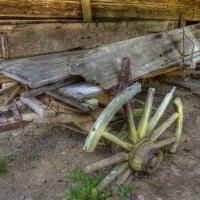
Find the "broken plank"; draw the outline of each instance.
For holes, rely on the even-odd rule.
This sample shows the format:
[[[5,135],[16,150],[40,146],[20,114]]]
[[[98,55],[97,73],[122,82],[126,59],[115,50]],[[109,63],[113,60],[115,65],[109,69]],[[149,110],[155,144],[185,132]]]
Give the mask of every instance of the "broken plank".
[[[91,112],[92,110],[90,106],[86,103],[79,102],[74,100],[60,95],[54,92],[47,92],[45,93],[61,101],[62,102],[63,102],[70,105],[83,111],[87,113]]]
[[[67,58],[73,59],[72,58],[85,53],[88,51],[84,50],[81,50],[83,51],[74,51],[44,55],[25,58],[13,60],[11,61],[7,61],[1,64],[0,67],[1,73],[22,83],[29,86],[31,88],[35,88],[42,87],[42,86],[54,83],[71,78],[71,73],[70,75],[66,61]]]
[[[0,26],[0,31],[6,34],[7,38],[8,56],[9,60],[16,58],[33,56],[37,55],[53,53],[62,52],[73,49],[95,47],[100,46],[103,44],[120,41],[139,36],[162,31],[166,31],[178,26],[178,22],[166,21],[136,21],[104,22],[92,22],[88,23],[76,22],[72,22],[66,21],[66,23],[49,23],[31,24],[9,25]],[[0,57],[3,58],[3,49],[0,44]]]
[[[81,79],[78,77],[76,78],[72,78],[68,80],[61,81],[57,83],[41,87],[42,88],[39,88],[32,90],[26,92],[21,94],[21,96],[25,98],[29,97],[34,96],[34,97],[42,94],[49,91],[55,90],[62,87],[69,85],[74,83],[75,82],[79,81]]]
[[[40,101],[34,97],[25,98],[21,97],[20,100],[30,108],[37,113],[42,117],[50,117],[55,116],[55,111],[54,111],[50,109],[48,109],[48,106],[47,106]]]
[[[76,75],[81,75],[88,82],[98,85],[104,89],[109,89],[117,85],[119,81],[119,76],[121,65],[122,59],[125,57],[129,57],[131,61],[131,80],[134,81],[145,75],[154,71],[163,69],[180,64],[181,64],[183,60],[183,55],[185,62],[190,60],[200,55],[200,24],[195,24],[197,25],[189,26],[184,28],[185,34],[191,39],[189,40],[187,39],[183,40],[183,34],[183,29],[176,29],[171,31],[158,33],[131,39],[106,45],[98,48],[84,55],[78,59],[73,61],[69,65],[71,74]],[[183,53],[183,41],[184,41],[185,48]]]
[[[101,93],[103,92],[101,88],[95,85],[89,83],[83,82],[78,82],[80,83],[76,83],[66,86],[60,88],[55,91],[56,93],[65,97],[67,97],[73,99],[77,101],[82,102],[86,99],[88,99],[100,94]]]

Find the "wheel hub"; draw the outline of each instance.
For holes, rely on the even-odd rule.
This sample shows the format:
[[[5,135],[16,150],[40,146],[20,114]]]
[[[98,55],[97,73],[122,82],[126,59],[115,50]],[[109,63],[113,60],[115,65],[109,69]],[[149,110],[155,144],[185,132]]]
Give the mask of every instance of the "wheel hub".
[[[155,148],[155,145],[153,141],[149,140],[143,140],[137,144],[133,149],[130,154],[129,159],[129,165],[132,170],[137,171],[143,171],[151,174],[152,173],[158,169],[161,163],[163,158],[162,153],[159,149]]]

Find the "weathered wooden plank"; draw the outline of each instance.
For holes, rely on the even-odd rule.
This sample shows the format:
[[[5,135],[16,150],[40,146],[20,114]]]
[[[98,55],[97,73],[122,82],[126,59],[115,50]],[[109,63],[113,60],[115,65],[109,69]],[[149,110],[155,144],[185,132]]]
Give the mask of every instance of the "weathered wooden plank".
[[[92,21],[92,11],[91,4],[91,0],[81,0],[82,6],[82,13],[83,21]]]
[[[21,97],[20,100],[34,111],[40,115],[42,117],[51,117],[57,115],[54,113],[56,112],[50,109],[48,109],[48,107],[40,101],[34,97],[26,98]]]
[[[50,0],[40,0],[34,1],[20,0],[1,0],[0,3],[0,9],[1,11],[0,16],[3,17],[15,17],[34,18],[81,18],[81,4],[80,0]]]
[[[179,20],[181,13],[186,20],[192,20],[196,21],[200,20],[200,14],[199,10],[200,6],[200,2],[197,0],[190,1],[182,0],[172,0],[174,1],[162,0],[163,1],[156,0],[152,1],[148,0],[141,0],[143,1],[135,0],[92,0],[91,3],[94,19],[128,19],[132,18],[141,19],[148,19],[171,20]],[[13,17],[14,18],[28,18],[32,19],[37,18],[46,18],[61,19],[63,18],[80,19],[82,18],[82,9],[86,4],[81,5],[81,0],[44,0],[31,1],[23,0],[0,0],[0,8],[1,10],[0,17],[7,18]]]
[[[60,88],[53,92],[55,92],[65,97],[67,97],[73,99],[77,101],[82,102],[86,99],[92,98],[93,97],[101,93],[102,93],[102,89],[100,87],[93,85],[89,83],[83,82],[79,82],[81,83],[77,83]]]
[[[179,64],[183,61],[183,53],[184,55],[184,61],[191,60],[192,56],[191,55],[193,51],[193,43],[194,45],[194,53],[193,57],[200,55],[200,24],[196,25],[185,27],[185,33],[190,39],[186,38],[183,40],[183,29],[178,29],[167,32],[159,33],[141,37],[131,39],[124,41],[118,42],[101,47],[94,50],[83,56],[70,64],[70,72],[74,75],[82,75],[87,82],[96,83],[101,87],[105,89],[109,89],[118,84],[118,78],[120,71],[122,59],[125,57],[129,57],[131,60],[131,80],[135,80],[146,74],[157,70],[162,69]],[[184,40],[184,47],[184,51],[183,48],[183,42]]]
[[[102,22],[80,23],[81,22],[73,23],[53,23],[33,24],[11,25],[6,25],[0,26],[0,30],[2,33],[6,33],[7,37],[8,55],[9,59],[32,56],[36,55],[52,53],[61,52],[77,48],[84,48],[102,46],[100,45],[123,40],[131,38],[136,37],[147,34],[152,33],[169,30],[178,24],[176,22],[166,21],[141,21],[137,22],[131,21],[124,21],[120,22]],[[0,44],[0,57],[2,58],[3,52],[3,48]]]
[[[70,105],[81,110],[86,113],[88,113],[92,111],[91,107],[86,103],[79,102],[69,98],[65,97],[54,92],[46,92],[46,94],[51,96],[55,98],[56,99],[60,100],[60,101]]]
[[[5,62],[0,65],[0,69],[2,73],[18,81],[27,85],[31,88],[36,88],[41,87],[45,85],[50,84],[67,79],[71,78],[71,74],[70,74],[66,63],[66,59],[68,58],[72,58],[75,56],[83,54],[87,52],[88,51],[85,50],[81,51],[75,51],[52,54],[32,57],[13,60],[14,61],[9,61]]]
[[[157,0],[153,1],[145,0],[140,1],[138,0],[101,0],[92,0],[93,15],[95,18],[118,19],[146,19],[169,20],[179,20],[181,15],[183,15],[185,20],[191,20],[196,21],[200,20],[200,11],[199,13],[200,1],[187,1],[183,0],[175,1],[162,0],[162,1]]]
[[[64,86],[70,85],[82,79],[78,78],[73,78],[71,79],[70,79],[58,82],[54,84],[48,85],[38,88],[31,90],[28,91],[21,94],[22,97],[27,98],[33,96],[31,97],[35,97],[45,93],[46,92],[50,91],[55,90],[62,87],[66,88]],[[1,95],[1,91],[0,89],[0,93]]]

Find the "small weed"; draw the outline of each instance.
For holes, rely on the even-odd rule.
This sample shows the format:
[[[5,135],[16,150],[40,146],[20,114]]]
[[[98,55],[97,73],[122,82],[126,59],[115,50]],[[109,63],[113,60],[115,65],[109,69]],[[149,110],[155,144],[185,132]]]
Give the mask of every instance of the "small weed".
[[[35,161],[40,159],[40,155],[38,154],[33,154],[29,156],[28,159],[32,161]]]
[[[96,199],[101,200],[110,200],[111,199],[110,195],[111,196],[110,192],[104,192],[100,193],[98,198]]]
[[[171,160],[173,156],[172,154],[166,151],[163,155],[164,160]]]
[[[10,133],[6,135],[5,134],[4,139],[5,141],[9,141],[13,139],[14,137],[12,133]]]
[[[0,156],[0,174],[6,173],[7,171],[7,160],[5,156],[1,155]]]
[[[126,185],[125,185],[121,187],[120,187],[119,191],[119,195],[122,197],[131,197],[134,192],[139,189],[139,186],[134,183],[130,183]]]
[[[96,186],[100,181],[101,180],[101,176],[95,177],[97,178],[92,178],[88,177],[85,173],[78,169],[76,169],[72,174],[67,177],[67,185],[68,193],[65,199],[68,200],[110,200],[110,193],[105,192],[99,193],[99,191],[97,191]]]

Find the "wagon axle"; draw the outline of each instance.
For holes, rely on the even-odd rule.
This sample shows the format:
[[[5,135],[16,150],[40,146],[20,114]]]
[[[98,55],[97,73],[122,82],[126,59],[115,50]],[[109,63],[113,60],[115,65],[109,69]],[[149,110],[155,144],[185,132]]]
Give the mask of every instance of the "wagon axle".
[[[162,152],[158,149],[156,147],[152,140],[143,140],[137,145],[136,145],[130,153],[129,158],[129,166],[132,170],[137,171],[141,171],[146,172],[149,174],[150,174],[157,170],[159,167],[162,161],[163,157]]]

